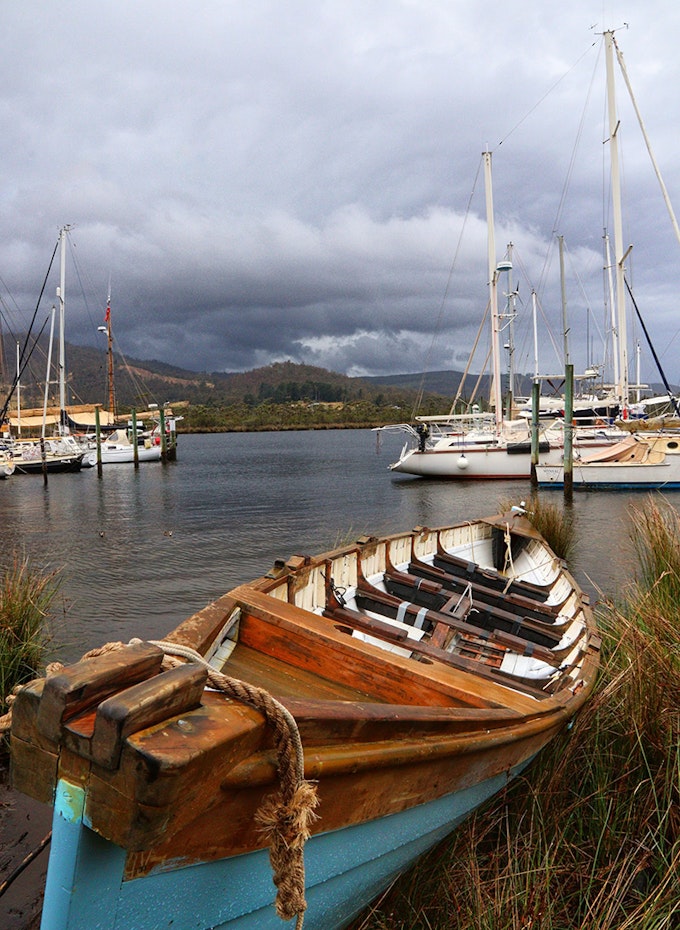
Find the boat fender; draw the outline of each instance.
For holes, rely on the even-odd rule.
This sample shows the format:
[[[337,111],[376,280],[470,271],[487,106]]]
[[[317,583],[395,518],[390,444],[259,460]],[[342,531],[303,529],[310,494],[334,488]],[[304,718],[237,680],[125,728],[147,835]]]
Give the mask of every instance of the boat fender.
[[[466,470],[469,464],[468,460],[464,454],[462,454],[457,461],[457,465],[460,470]]]

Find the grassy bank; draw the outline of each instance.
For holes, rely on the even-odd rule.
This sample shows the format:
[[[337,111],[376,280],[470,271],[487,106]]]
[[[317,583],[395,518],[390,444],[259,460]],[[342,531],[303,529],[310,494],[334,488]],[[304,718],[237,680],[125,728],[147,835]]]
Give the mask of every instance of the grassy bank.
[[[401,879],[369,915],[354,925],[356,930],[622,930],[658,930],[680,926],[680,538],[679,514],[657,497],[645,502],[631,514],[631,541],[640,566],[629,589],[596,608],[603,640],[602,668],[596,694],[573,725],[505,794],[469,820],[448,843],[438,848]]]
[[[51,606],[58,589],[58,580],[55,573],[42,572],[30,566],[27,557],[15,554],[8,564],[0,567],[0,715],[7,711],[6,698],[16,686],[34,678],[42,669],[50,639],[48,620]]]

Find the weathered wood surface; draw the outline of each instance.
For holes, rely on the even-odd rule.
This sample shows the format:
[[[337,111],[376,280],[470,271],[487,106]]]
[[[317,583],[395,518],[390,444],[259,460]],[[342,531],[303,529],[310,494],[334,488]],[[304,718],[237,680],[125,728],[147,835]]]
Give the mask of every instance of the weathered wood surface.
[[[149,680],[144,681],[110,697],[97,706],[91,748],[92,759],[98,764],[108,768],[115,768],[119,760],[124,739],[131,734],[192,710],[199,706],[208,675],[206,668],[195,664],[187,664],[167,671]]]
[[[159,648],[145,644],[108,652],[94,658],[85,659],[46,679],[38,714],[38,728],[49,739],[55,741],[59,739],[63,723],[86,708],[99,703],[126,684],[131,685],[157,674],[160,670],[163,654]]]

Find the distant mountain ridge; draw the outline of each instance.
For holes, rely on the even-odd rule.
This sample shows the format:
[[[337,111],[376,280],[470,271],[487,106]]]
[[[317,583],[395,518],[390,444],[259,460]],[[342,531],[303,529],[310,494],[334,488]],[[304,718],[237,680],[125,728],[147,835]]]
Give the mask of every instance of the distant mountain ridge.
[[[456,395],[463,375],[461,371],[452,370],[352,377],[320,367],[285,361],[244,372],[196,372],[156,360],[126,359],[114,353],[114,371],[117,403],[127,406],[144,406],[151,402],[160,403],[186,401],[192,404],[215,406],[243,403],[254,405],[265,401],[278,402],[302,400],[331,401],[369,401],[373,403],[411,404],[421,392],[431,399],[440,399],[442,411]],[[69,403],[107,403],[107,354],[97,348],[66,344]],[[31,363],[31,375],[27,371],[22,378],[22,404],[39,406],[43,399],[47,339],[43,337]],[[4,346],[4,377],[0,377],[0,396],[4,400],[15,369],[14,344],[6,340]],[[478,396],[489,397],[490,378],[485,375],[479,380]],[[520,393],[530,395],[531,381],[529,376],[520,376]],[[469,375],[462,396],[468,398],[477,380],[477,375]],[[664,393],[661,384],[652,384],[651,392]]]
[[[279,402],[288,400],[347,401],[367,400],[373,402],[412,401],[419,387],[419,375],[389,376],[389,379],[352,377],[320,367],[285,361],[244,372],[196,372],[156,360],[124,358],[114,352],[114,383],[117,403],[128,406],[144,406],[151,402],[159,403],[185,401],[192,404],[223,405],[238,403],[258,404],[264,401]],[[106,353],[96,348],[67,344],[65,348],[68,376],[68,403],[103,403],[106,407],[108,400],[108,374]],[[48,340],[41,338],[29,368],[22,376],[22,405],[42,405]],[[4,375],[1,379],[3,400],[15,371],[14,345],[6,341],[4,347]]]

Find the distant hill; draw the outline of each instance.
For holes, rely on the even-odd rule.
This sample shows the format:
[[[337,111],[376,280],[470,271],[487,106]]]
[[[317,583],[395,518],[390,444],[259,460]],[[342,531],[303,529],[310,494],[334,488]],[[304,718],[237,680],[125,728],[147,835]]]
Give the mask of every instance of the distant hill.
[[[151,402],[159,403],[185,401],[196,405],[221,406],[243,403],[254,406],[267,401],[274,403],[305,401],[332,402],[367,401],[377,405],[411,406],[421,391],[443,411],[455,396],[463,374],[454,370],[361,377],[349,377],[323,368],[285,361],[244,372],[198,372],[184,369],[156,360],[125,359],[114,354],[114,372],[117,404],[142,407]],[[68,403],[107,403],[107,354],[99,349],[67,344]],[[43,400],[47,339],[43,337],[22,380],[22,405],[39,407]],[[16,365],[14,343],[7,342],[4,348],[4,378],[0,370],[0,398],[4,401]],[[480,380],[477,397],[489,397],[490,379],[485,375]],[[469,397],[477,382],[477,375],[469,375],[463,397]],[[520,380],[520,393],[530,395],[531,379],[524,375]],[[651,393],[663,393],[662,385],[650,385]]]
[[[458,389],[463,373],[455,370],[446,370],[423,373],[418,373],[372,376],[368,376],[363,379],[370,384],[377,385],[383,385],[417,392],[422,389],[429,393],[450,397],[454,396]],[[474,383],[471,379],[470,384]]]
[[[213,406],[241,403],[256,405],[265,401],[280,402],[303,400],[325,402],[366,400],[375,403],[410,403],[418,389],[411,386],[417,376],[406,375],[402,384],[397,378],[392,384],[375,379],[353,378],[323,368],[285,361],[245,372],[197,372],[184,369],[156,360],[126,359],[114,353],[114,379],[117,403],[126,406],[145,406],[150,402],[160,403],[184,401]],[[108,395],[107,353],[97,349],[67,344],[68,403],[107,403]],[[47,351],[47,338],[42,338],[22,379],[22,403],[25,407],[42,405]],[[4,371],[2,396],[4,400],[15,369],[14,344],[5,346]]]

